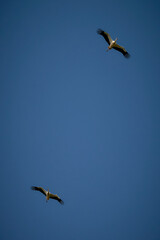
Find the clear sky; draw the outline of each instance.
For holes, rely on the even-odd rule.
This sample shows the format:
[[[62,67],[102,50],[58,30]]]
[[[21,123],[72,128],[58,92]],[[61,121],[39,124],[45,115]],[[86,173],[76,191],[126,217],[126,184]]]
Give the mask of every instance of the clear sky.
[[[160,240],[160,81],[160,17],[159,13],[160,3],[153,0],[115,1],[88,1],[41,0],[15,1],[4,0],[0,4],[0,79],[1,129],[0,155],[1,163],[0,173],[1,187],[0,205],[1,209],[0,222],[0,240],[52,239],[61,240],[95,240],[99,239],[118,240]],[[122,54],[114,50],[106,52],[108,46],[103,37],[96,33],[98,28],[104,29],[114,39],[118,36],[118,44],[124,46],[131,55],[130,59],[124,58]],[[41,193],[30,190],[31,185],[41,186],[60,196],[65,201],[63,206],[53,200],[46,203],[45,198]]]

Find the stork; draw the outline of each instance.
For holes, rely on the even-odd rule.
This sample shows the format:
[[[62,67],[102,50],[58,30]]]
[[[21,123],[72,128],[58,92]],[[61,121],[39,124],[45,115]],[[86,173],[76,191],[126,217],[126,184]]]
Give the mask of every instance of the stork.
[[[109,34],[100,29],[98,29],[97,32],[98,34],[102,35],[109,45],[107,50],[105,51],[108,51],[112,49],[112,48],[122,53],[126,58],[130,57],[129,53],[125,50],[126,49],[116,43],[118,39],[117,37],[115,40],[112,40],[112,39]]]
[[[46,203],[49,199],[49,198],[57,200],[59,203],[64,204],[63,200],[57,195],[55,194],[50,193],[48,188],[48,191],[47,191],[41,187],[32,186],[31,189],[37,191],[39,191],[46,196]]]

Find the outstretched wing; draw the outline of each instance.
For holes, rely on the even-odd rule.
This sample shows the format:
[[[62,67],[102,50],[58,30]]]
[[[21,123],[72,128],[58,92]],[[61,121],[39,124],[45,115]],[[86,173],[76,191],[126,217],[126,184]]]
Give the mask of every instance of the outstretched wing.
[[[104,32],[102,29],[98,29],[97,32],[98,34],[102,35],[109,45],[111,45],[109,44],[113,41],[108,33]]]
[[[51,194],[50,192],[49,197],[56,200],[62,204],[64,204],[63,200],[59,197],[57,196],[59,195]]]
[[[131,57],[130,56],[130,54],[125,50],[126,49],[117,44],[116,43],[113,47],[114,49],[120,52],[127,58]]]
[[[45,190],[41,187],[32,186],[31,189],[37,191],[39,191],[45,195],[47,194],[47,191]]]

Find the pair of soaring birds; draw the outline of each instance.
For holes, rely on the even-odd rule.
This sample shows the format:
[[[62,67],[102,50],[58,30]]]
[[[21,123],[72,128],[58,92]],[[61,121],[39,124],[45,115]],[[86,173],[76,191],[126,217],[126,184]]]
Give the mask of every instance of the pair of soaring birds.
[[[111,50],[112,48],[120,52],[127,58],[130,56],[128,52],[122,47],[116,43],[117,39],[117,38],[114,40],[113,41],[109,34],[100,29],[98,29],[97,33],[101,35],[102,35],[109,45],[107,51]],[[46,196],[46,200],[47,202],[50,198],[53,199],[57,200],[59,203],[64,204],[63,200],[57,195],[55,194],[50,193],[48,188],[48,191],[47,191],[41,187],[32,186],[31,189],[37,191],[39,191]]]

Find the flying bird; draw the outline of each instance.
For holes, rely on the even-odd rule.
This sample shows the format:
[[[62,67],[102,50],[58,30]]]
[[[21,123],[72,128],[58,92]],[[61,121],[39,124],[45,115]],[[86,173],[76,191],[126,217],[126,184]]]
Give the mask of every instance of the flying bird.
[[[117,38],[114,40],[113,41],[109,34],[100,29],[98,29],[97,32],[98,34],[102,35],[109,45],[107,51],[111,50],[112,48],[122,53],[126,58],[130,57],[129,53],[125,50],[126,49],[116,43],[116,41],[119,39]]]
[[[64,203],[60,197],[58,197],[58,195],[50,193],[48,188],[48,191],[47,191],[41,187],[32,186],[31,189],[36,191],[40,191],[42,193],[46,196],[46,203],[49,199],[49,198],[57,200],[59,203],[64,204]]]

